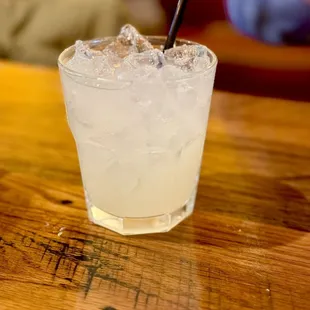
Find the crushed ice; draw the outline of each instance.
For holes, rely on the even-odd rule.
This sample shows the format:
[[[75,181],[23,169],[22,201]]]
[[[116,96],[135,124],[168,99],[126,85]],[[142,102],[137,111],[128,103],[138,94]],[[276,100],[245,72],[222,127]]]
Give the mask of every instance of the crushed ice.
[[[204,46],[198,45],[182,45],[168,50],[164,53],[155,47],[131,25],[124,25],[115,40],[101,49],[95,49],[90,47],[88,42],[77,41],[75,45],[75,54],[67,63],[67,67],[84,74],[112,79],[125,80],[137,78],[143,78],[156,77],[160,76],[164,79],[173,79],[185,77],[192,72],[204,71],[209,65],[210,61],[207,50]]]

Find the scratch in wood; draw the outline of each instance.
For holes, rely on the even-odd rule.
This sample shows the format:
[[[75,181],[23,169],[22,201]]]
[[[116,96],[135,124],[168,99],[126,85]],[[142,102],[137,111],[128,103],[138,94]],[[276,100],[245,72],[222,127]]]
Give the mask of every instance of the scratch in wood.
[[[97,266],[87,266],[88,274],[87,280],[84,291],[85,292],[84,297],[86,298],[88,293],[90,289],[95,275],[97,271],[101,266],[101,264]]]
[[[91,245],[93,244],[93,240],[87,240],[80,238],[73,237],[69,239],[71,240],[78,241],[86,245]]]
[[[46,246],[45,245],[45,249],[41,257],[41,261],[40,259],[41,262],[45,256],[45,255],[47,251],[50,246],[51,239],[50,241],[50,238]]]
[[[30,242],[29,245],[27,247],[31,247],[31,246],[33,243],[36,243],[34,236],[33,238],[28,236],[29,241],[30,240]],[[35,236],[35,235],[34,235]]]
[[[139,284],[136,294],[135,298],[134,309],[136,309],[138,303],[139,297],[141,290],[142,279],[140,278]]]
[[[136,293],[134,305],[134,309],[136,309],[137,306],[140,293],[140,291],[137,291]]]
[[[102,246],[96,246],[94,243],[93,248],[95,249],[106,254],[112,255],[112,256],[126,260],[130,259],[129,258],[127,255],[123,255],[119,253],[115,252],[112,251],[112,250]]]
[[[87,262],[91,260],[91,257],[84,254],[80,254],[78,255],[74,254],[73,257],[77,260],[84,262]]]
[[[102,251],[103,245],[103,241],[105,240],[101,239],[100,241],[100,245],[99,249],[98,258],[100,259]]]
[[[71,276],[72,280],[75,276],[79,263],[77,262],[76,261],[75,266],[72,273],[72,278]]]
[[[109,281],[109,291],[111,291],[112,290],[112,286],[113,282],[111,281]],[[110,276],[112,278],[113,278],[111,274]],[[115,282],[114,281],[114,283],[115,283]]]
[[[14,243],[12,242],[6,241],[1,237],[0,241],[2,241],[2,246],[5,246],[14,247]]]
[[[15,234],[22,237],[21,239],[21,243],[26,247],[31,247],[32,243],[36,243],[35,239],[36,233],[34,233],[30,231],[25,230],[25,232],[32,235],[32,237],[29,236],[29,235],[18,233],[20,232],[16,232]],[[28,245],[26,244],[28,239],[30,240],[30,243]]]
[[[61,245],[63,249],[59,250],[54,249],[51,247],[44,243],[40,243],[38,244],[44,248],[46,252],[50,253],[58,257],[58,260],[56,265],[57,269],[59,266],[59,262],[63,259],[73,261],[86,262],[97,261],[104,262],[110,268],[117,270],[121,270],[124,268],[121,266],[112,264],[104,258],[100,258],[97,253],[76,254],[74,252],[77,251],[81,252],[81,250],[74,247],[70,247],[68,244],[61,242],[56,242],[56,243]],[[73,249],[72,253],[68,253],[68,249]]]
[[[177,301],[178,306],[180,303],[180,299],[181,287],[181,283],[183,276],[183,264],[184,262],[182,257],[180,260],[180,271],[178,284],[179,290],[178,288]]]
[[[51,256],[48,262],[47,266],[48,268],[53,258],[53,256]]]
[[[79,281],[82,282],[84,277],[84,276],[86,269],[87,268],[82,268],[81,280]]]
[[[80,231],[72,229],[73,228],[68,228],[67,231],[71,233],[74,233],[85,236],[85,238],[90,236],[95,238],[98,239],[103,240],[103,242],[104,244],[113,243],[115,246],[120,244],[125,246],[129,250],[130,245],[127,243],[110,239],[109,239],[106,237],[99,236],[95,234],[88,233],[84,233]],[[134,248],[137,249],[141,249],[145,251],[147,249],[144,247],[139,245],[135,245]],[[91,240],[87,240],[88,242]],[[71,237],[70,239],[72,239]]]
[[[97,243],[92,240],[86,240],[79,238],[70,238],[68,243],[44,237],[40,238],[40,241],[33,238],[23,235],[23,246],[28,247],[34,243],[36,248],[41,247],[42,253],[38,261],[42,262],[49,252],[50,255],[47,264],[47,269],[53,261],[54,265],[52,273],[54,279],[59,276],[56,274],[63,264],[70,267],[67,272],[67,276],[61,277],[69,283],[75,282],[79,286],[84,282],[82,286],[86,298],[93,284],[95,278],[100,279],[100,284],[104,281],[108,281],[113,285],[115,291],[117,285],[127,288],[136,292],[135,301],[135,307],[137,307],[139,301],[139,297],[141,293],[145,294],[147,299],[146,304],[148,303],[150,296],[154,297],[158,303],[159,297],[155,294],[148,294],[141,290],[142,278],[138,287],[118,280],[118,271],[125,270],[121,262],[129,260],[129,255],[123,255],[117,251],[115,252],[115,245],[113,240],[106,240],[99,237]],[[78,269],[81,263],[82,272],[82,278],[78,281],[74,281]],[[102,275],[102,271],[98,271],[103,265],[111,270],[111,274]],[[13,242],[9,242],[0,237],[0,244],[14,247]],[[77,245],[73,246],[71,240],[82,242],[82,249],[78,248]],[[120,249],[125,244],[116,242],[117,249]],[[70,287],[66,284],[63,284],[64,289]],[[129,250],[130,246],[126,244],[126,250]],[[85,272],[87,272],[87,278],[83,277]],[[90,249],[86,245],[92,246]],[[139,252],[134,253],[138,256]],[[30,239],[30,245],[28,241]]]
[[[162,287],[163,275],[161,275],[160,278],[159,284],[158,295],[156,299],[156,306],[158,306],[160,297],[161,289]],[[164,260],[162,260],[161,269],[164,273]]]
[[[146,292],[140,288],[136,286],[126,282],[120,280],[116,278],[114,278],[107,274],[104,275],[99,273],[95,273],[94,277],[99,278],[105,281],[109,281],[114,283],[118,285],[128,289],[139,293],[138,298],[140,294],[143,294],[149,297],[153,297],[157,299],[158,301],[159,297],[157,294],[149,293]],[[173,304],[176,305],[176,303]]]
[[[70,276],[73,262],[71,261],[69,261],[68,269],[68,273],[66,273]]]
[[[190,306],[190,299],[192,286],[192,282],[189,278],[188,281],[188,295],[187,306],[188,310]],[[193,262],[189,261],[189,273],[190,275],[194,274],[192,272],[192,263]]]
[[[16,234],[22,236],[21,243],[24,244],[24,241],[26,237],[26,235],[22,235],[18,233]]]
[[[68,244],[64,244],[62,248],[58,253],[59,256],[55,265],[53,276],[54,274],[54,278],[55,277],[57,273],[59,266],[59,265],[61,261],[66,255],[67,249],[68,251],[69,246]]]

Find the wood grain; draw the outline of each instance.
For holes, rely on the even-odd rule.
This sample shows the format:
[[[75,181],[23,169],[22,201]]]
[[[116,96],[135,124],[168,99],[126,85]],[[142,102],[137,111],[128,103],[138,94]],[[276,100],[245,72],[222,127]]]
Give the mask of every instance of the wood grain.
[[[0,310],[35,309],[76,310],[147,309],[251,309],[310,310],[310,139],[309,130],[310,108],[309,103],[218,93],[214,95],[196,208],[193,216],[169,233],[135,237],[123,237],[90,223],[87,218],[74,142],[67,126],[58,73],[54,70],[2,63],[0,69]]]

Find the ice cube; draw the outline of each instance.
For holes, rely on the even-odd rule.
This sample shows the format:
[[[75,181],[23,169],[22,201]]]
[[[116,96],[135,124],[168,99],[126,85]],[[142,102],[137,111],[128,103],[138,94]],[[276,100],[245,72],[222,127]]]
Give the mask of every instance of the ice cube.
[[[124,59],[124,63],[128,63],[134,68],[136,68],[144,66],[151,66],[157,68],[157,67],[161,67],[164,63],[165,62],[163,53],[159,50],[157,49],[153,49],[151,50],[145,51],[141,53],[136,54],[132,54],[128,56]]]
[[[82,73],[88,74],[91,73],[93,67],[92,64],[92,55],[89,48],[81,41],[76,41],[75,46],[75,53],[73,57],[67,62],[67,66],[72,69],[73,69]]]
[[[187,76],[188,74],[189,73],[185,72],[180,68],[173,65],[166,65],[161,68],[160,68],[159,72],[163,80],[174,80],[183,78]]]
[[[102,52],[103,51],[94,50],[90,48],[87,42],[76,41],[75,46],[75,53],[73,57],[68,61],[67,66],[72,69],[81,73],[89,75],[97,76],[112,77],[114,72],[114,63],[120,62],[119,58],[111,57],[107,58]]]
[[[105,48],[104,52],[107,56],[112,55],[116,55],[121,58],[124,58],[132,53],[140,53],[149,50],[154,49],[150,42],[148,42],[132,25],[126,24],[128,25],[123,26],[116,40],[111,43]]]
[[[90,59],[92,59],[97,56],[101,56],[104,54],[100,51],[96,50],[90,48],[87,42],[85,42],[78,40],[75,44],[75,53],[74,57]]]
[[[200,45],[188,45],[184,44],[184,45],[173,48],[166,51],[164,55],[167,63],[175,66],[185,71],[201,71],[207,68],[210,61],[207,50],[204,46]]]
[[[129,80],[144,78],[153,78],[158,76],[158,72],[157,68],[163,66],[164,60],[164,56],[161,51],[156,49],[152,49],[141,53],[135,53],[131,54],[126,57],[121,65],[115,73],[118,79],[122,79]]]
[[[126,70],[122,67],[116,70],[115,72],[115,76],[120,80],[125,80],[130,81],[137,80],[135,81],[150,79],[150,78],[154,78],[158,75],[158,71],[155,67],[148,65],[144,65],[146,66],[136,67],[138,68],[127,66]]]
[[[126,24],[128,25],[123,26],[120,32],[120,34],[118,38],[130,45],[135,46],[137,49],[139,53],[149,50],[153,49],[153,47],[151,43],[138,32],[136,28],[135,29],[132,25]]]
[[[136,53],[137,51],[136,47],[132,45],[130,45],[117,38],[116,40],[111,43],[105,48],[104,53],[107,57],[115,56],[120,58],[124,58],[130,54],[132,53]]]

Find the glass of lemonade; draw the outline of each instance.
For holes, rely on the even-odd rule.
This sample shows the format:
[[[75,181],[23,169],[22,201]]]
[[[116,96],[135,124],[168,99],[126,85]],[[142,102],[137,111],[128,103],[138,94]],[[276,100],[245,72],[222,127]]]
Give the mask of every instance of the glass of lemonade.
[[[205,47],[189,41],[177,40],[176,47],[163,54],[160,50],[165,41],[164,37],[147,37],[147,42],[138,33],[134,33],[136,43],[132,44],[132,34],[127,35],[125,42],[118,37],[79,42],[65,50],[59,57],[59,65],[65,100],[68,122],[76,142],[89,217],[92,222],[124,235],[165,232],[170,230],[193,212],[196,195],[214,80],[217,61],[215,54]],[[140,50],[133,45],[140,43]]]

